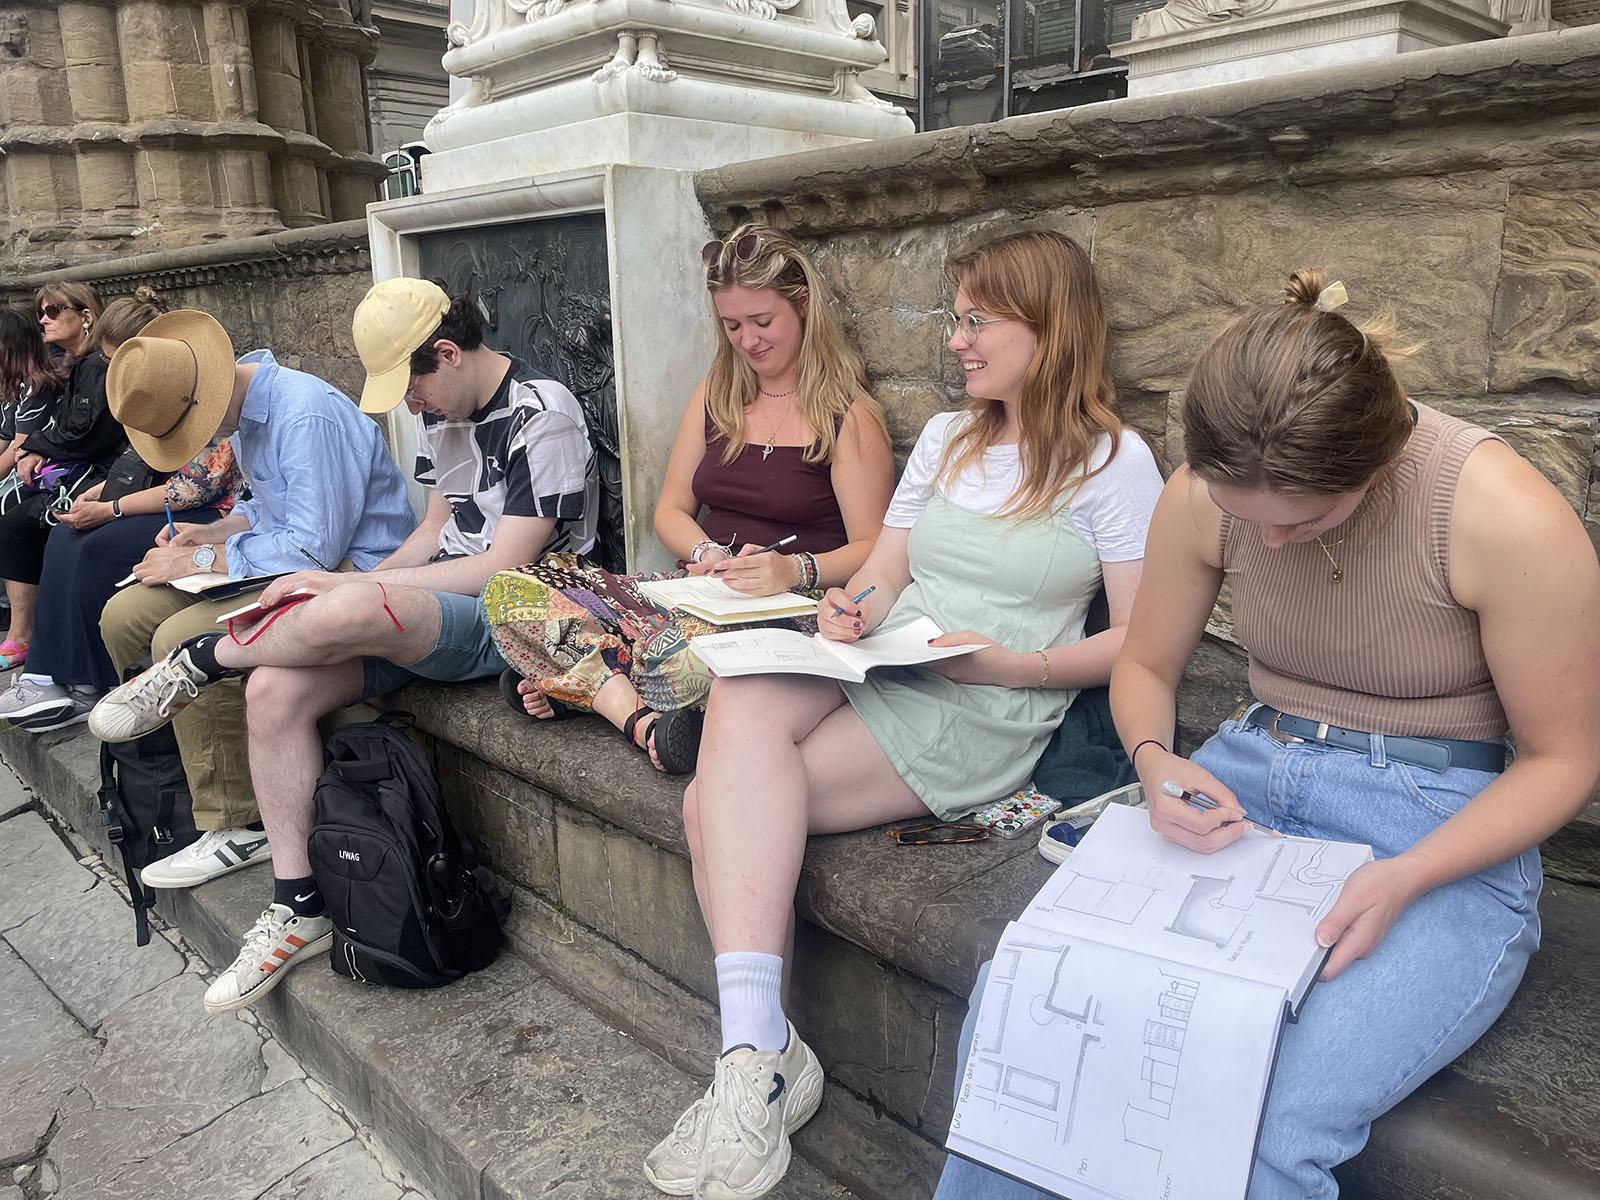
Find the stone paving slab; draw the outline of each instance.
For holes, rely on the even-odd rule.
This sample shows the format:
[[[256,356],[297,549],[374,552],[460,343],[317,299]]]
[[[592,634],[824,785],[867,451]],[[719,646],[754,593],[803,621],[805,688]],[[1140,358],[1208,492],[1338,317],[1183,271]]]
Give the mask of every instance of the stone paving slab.
[[[238,1015],[210,1017],[203,1010],[201,964],[158,933],[147,947],[136,947],[131,913],[119,892],[82,862],[38,811],[17,811],[0,821],[0,910],[12,921],[0,942],[0,1193],[0,1200],[424,1200],[422,1194],[389,1177],[348,1120],[309,1083],[299,1064],[253,1021]],[[16,782],[0,769],[0,810],[16,797]]]

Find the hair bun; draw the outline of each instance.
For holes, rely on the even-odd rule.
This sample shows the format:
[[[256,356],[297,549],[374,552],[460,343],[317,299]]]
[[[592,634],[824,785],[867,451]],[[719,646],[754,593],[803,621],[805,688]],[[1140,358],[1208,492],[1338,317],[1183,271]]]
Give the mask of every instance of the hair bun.
[[[134,289],[133,298],[137,303],[155,306],[163,312],[168,311],[168,306],[155,289],[147,285],[139,285]]]
[[[1285,304],[1314,307],[1327,284],[1326,273],[1322,268],[1305,268],[1292,272],[1284,289],[1286,296]]]

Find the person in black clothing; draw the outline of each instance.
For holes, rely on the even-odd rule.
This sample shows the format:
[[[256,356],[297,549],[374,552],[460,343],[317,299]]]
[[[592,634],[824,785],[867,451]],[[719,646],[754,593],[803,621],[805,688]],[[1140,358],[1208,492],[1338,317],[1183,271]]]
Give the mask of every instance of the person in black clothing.
[[[102,478],[127,444],[122,428],[109,411],[105,392],[106,362],[94,348],[94,324],[102,309],[92,291],[82,284],[52,284],[39,291],[39,316],[45,342],[61,348],[63,356],[57,367],[65,374],[47,424],[25,438],[13,472],[0,487],[0,579],[4,579],[12,611],[10,634],[0,645],[0,670],[18,666],[26,660],[46,541],[51,527],[76,495]]]

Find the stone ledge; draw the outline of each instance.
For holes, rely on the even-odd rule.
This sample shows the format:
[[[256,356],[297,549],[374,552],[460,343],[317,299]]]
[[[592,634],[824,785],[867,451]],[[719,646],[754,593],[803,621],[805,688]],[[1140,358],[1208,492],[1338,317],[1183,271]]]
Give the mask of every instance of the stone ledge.
[[[365,273],[370,270],[366,220],[355,220],[286,230],[268,235],[233,239],[100,261],[22,277],[3,286],[0,296],[8,302],[30,296],[44,283],[74,280],[90,282],[112,294],[146,282],[165,290],[231,280]]]
[[[743,163],[697,173],[694,186],[715,228],[724,232],[743,219],[763,219],[800,233],[885,227],[923,220],[946,220],[1003,207],[1009,188],[1050,176],[1050,207],[1088,206],[1119,199],[1237,190],[1269,182],[1275,185],[1460,170],[1465,162],[1488,167],[1571,161],[1597,154],[1592,130],[1600,78],[1599,26],[1403,54],[1370,63],[1314,70],[1157,96],[1119,100],[888,140]],[[1513,136],[1508,127],[1524,122],[1540,125],[1538,140]],[[1451,127],[1477,127],[1456,146],[1440,135]],[[1350,131],[1359,129],[1361,147],[1351,146]],[[1373,153],[1373,141],[1385,142],[1385,154]],[[1560,137],[1563,119],[1574,127]]]

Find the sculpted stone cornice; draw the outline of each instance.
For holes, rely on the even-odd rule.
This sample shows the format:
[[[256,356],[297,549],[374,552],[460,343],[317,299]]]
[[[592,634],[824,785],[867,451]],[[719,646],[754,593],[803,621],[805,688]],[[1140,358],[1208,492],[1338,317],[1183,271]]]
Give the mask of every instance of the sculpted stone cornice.
[[[166,148],[236,148],[271,152],[281,148],[287,140],[284,133],[260,122],[207,122],[171,117],[136,123],[87,122],[74,125],[11,125],[0,131],[0,148],[23,147],[46,150],[66,151],[117,143],[132,147],[156,145]]]
[[[30,276],[9,282],[0,292],[0,299],[10,301],[29,296],[46,282],[74,280],[92,282],[106,296],[127,292],[140,283],[148,283],[161,290],[243,281],[265,281],[319,275],[368,274],[371,269],[365,220],[358,220],[291,230],[264,236],[237,239],[98,262]]]
[[[337,23],[330,21],[323,26],[316,39],[316,48],[345,50],[357,56],[364,65],[369,64],[374,60],[380,36],[378,29],[346,22]]]

